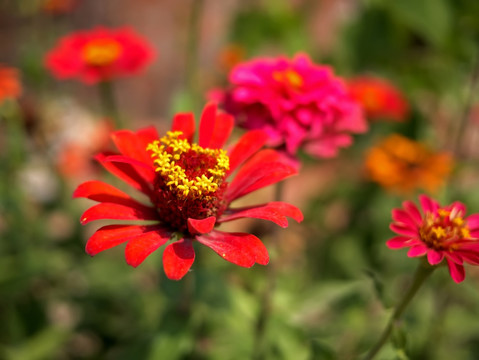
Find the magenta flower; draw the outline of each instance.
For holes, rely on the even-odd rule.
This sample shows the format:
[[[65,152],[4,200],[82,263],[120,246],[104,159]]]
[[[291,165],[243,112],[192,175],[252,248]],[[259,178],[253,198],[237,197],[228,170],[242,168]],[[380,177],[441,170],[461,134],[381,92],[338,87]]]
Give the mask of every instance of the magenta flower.
[[[389,239],[386,244],[389,248],[394,249],[409,247],[408,257],[427,256],[427,261],[432,265],[438,265],[445,259],[447,263],[451,277],[457,283],[462,282],[465,277],[464,263],[479,265],[479,214],[475,214],[465,217],[466,209],[465,205],[459,202],[455,202],[448,206],[442,207],[435,201],[423,194],[419,198],[422,209],[422,215],[414,203],[406,200],[403,204],[403,209],[396,209],[392,211],[393,222],[389,228],[400,235]]]
[[[233,68],[229,77],[231,88],[216,94],[216,100],[223,104],[225,109],[237,117],[238,125],[248,129],[263,129],[269,136],[269,145],[282,148],[290,155],[295,155],[300,148],[316,157],[332,157],[338,154],[338,149],[352,145],[352,134],[366,132],[367,126],[360,105],[351,97],[343,81],[333,75],[330,67],[313,64],[306,54],[298,54],[291,60],[283,56],[276,58],[260,58],[240,64]]]

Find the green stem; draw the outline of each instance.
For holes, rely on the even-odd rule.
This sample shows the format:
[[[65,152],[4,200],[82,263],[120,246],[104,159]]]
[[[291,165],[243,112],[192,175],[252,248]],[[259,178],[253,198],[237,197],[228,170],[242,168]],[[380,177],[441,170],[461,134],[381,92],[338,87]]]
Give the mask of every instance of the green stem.
[[[257,360],[264,359],[267,357],[265,344],[266,332],[266,326],[271,315],[272,311],[272,303],[273,295],[276,286],[277,272],[276,262],[274,258],[270,258],[270,261],[267,267],[267,283],[262,292],[260,300],[260,307],[255,328],[253,352],[253,358]],[[271,240],[269,245],[270,251],[269,250],[270,255],[274,256],[277,254],[278,246],[278,242],[280,238],[280,233],[278,228],[274,227],[271,232]],[[275,186],[275,201],[281,201],[283,197],[284,187],[284,183],[280,182]]]
[[[376,343],[370,350],[362,360],[369,360],[373,359],[387,341],[389,338],[393,329],[397,324],[408,305],[419,289],[436,267],[425,263],[425,262],[420,261],[416,270],[412,284],[396,308],[381,336]]]
[[[104,115],[109,118],[113,120],[116,130],[123,128],[124,126],[115,98],[113,86],[112,82],[108,81],[103,81],[99,83],[99,87],[100,99]]]

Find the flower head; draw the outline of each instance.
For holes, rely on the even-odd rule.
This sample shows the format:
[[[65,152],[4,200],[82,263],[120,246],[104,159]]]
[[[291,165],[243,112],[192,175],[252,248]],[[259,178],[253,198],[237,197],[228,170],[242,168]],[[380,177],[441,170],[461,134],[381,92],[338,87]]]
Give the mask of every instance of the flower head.
[[[373,120],[382,119],[386,119],[400,122],[406,120],[409,114],[409,105],[403,94],[391,83],[385,79],[373,76],[368,76],[364,75],[353,78],[348,83],[349,90],[352,95],[363,107],[368,118]]]
[[[451,171],[453,162],[451,156],[447,153],[437,153],[422,144],[398,134],[393,134],[384,139],[377,145],[369,150],[366,156],[365,165],[367,174],[371,179],[387,189],[402,193],[407,193],[419,189],[424,189],[430,192],[437,191]]]
[[[349,94],[346,87],[340,79],[334,76],[330,68],[313,64],[306,54],[298,54],[291,60],[284,57],[272,58],[261,58],[239,64],[232,69],[229,78],[231,88],[222,94],[220,101],[227,111],[235,115],[239,125],[249,129],[262,129],[269,134],[269,145],[283,148],[289,154],[294,156],[300,148],[316,157],[334,157],[340,148],[349,146],[352,142],[352,133],[359,133],[367,131],[367,124],[362,115],[361,107]]]
[[[269,220],[283,227],[288,227],[287,216],[301,222],[303,214],[295,207],[282,201],[233,209],[230,204],[236,199],[295,174],[295,169],[287,164],[288,160],[272,149],[260,150],[267,138],[263,132],[258,130],[246,133],[229,151],[222,149],[234,125],[231,115],[216,112],[216,106],[212,104],[206,106],[201,117],[198,143],[193,142],[195,127],[193,114],[179,114],[174,117],[172,129],[160,138],[152,127],[135,132],[124,130],[114,132],[111,138],[121,154],[100,154],[95,158],[110,172],[146,195],[149,204],[143,204],[111,185],[98,181],[89,181],[82,184],[75,190],[74,197],[84,197],[100,202],[86,211],[81,218],[82,224],[101,219],[111,219],[144,222],[136,225],[111,225],[100,228],[87,242],[86,252],[93,255],[127,241],[125,253],[127,263],[135,267],[142,263],[147,256],[171,239],[176,239],[166,246],[163,255],[163,264],[166,275],[171,279],[181,279],[192,266],[195,255],[193,243],[198,242],[211,248],[225,259],[240,266],[250,267],[255,263],[266,265],[269,260],[268,253],[261,241],[252,234],[223,232],[215,229],[220,223],[247,217]],[[234,179],[230,180],[232,172],[236,172]]]
[[[151,46],[131,29],[127,28],[111,29],[98,27],[87,31],[79,31],[61,38],[56,47],[49,52],[46,57],[46,65],[53,75],[59,79],[75,78],[87,84],[93,84],[103,81],[107,81],[118,77],[136,74],[145,68],[155,58]]]
[[[17,69],[9,67],[4,66],[0,64],[0,106],[4,99],[11,98],[16,98],[20,96],[22,92],[22,88],[19,79],[19,75]]]
[[[456,283],[462,282],[465,278],[464,263],[479,265],[479,214],[474,214],[466,217],[466,206],[460,202],[456,202],[442,208],[436,201],[422,194],[419,198],[422,209],[421,213],[414,203],[409,201],[403,202],[403,209],[393,209],[392,214],[394,222],[390,225],[391,230],[399,235],[387,241],[387,246],[392,249],[409,247],[408,257],[417,257],[426,255],[428,262],[432,265],[439,265],[445,258],[451,276]]]

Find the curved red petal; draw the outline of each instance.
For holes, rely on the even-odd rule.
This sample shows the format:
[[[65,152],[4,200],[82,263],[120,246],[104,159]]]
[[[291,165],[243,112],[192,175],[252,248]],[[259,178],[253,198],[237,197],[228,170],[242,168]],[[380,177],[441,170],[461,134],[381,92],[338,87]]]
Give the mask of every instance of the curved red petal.
[[[439,205],[438,203],[427,196],[425,195],[420,195],[419,198],[422,208],[424,213],[435,213],[439,207]]]
[[[408,225],[402,224],[394,223],[389,226],[392,231],[398,234],[413,237],[417,237],[419,236],[419,232],[417,228],[418,227],[413,227]]]
[[[440,263],[442,261],[444,257],[444,253],[441,251],[436,251],[432,249],[431,249],[427,252],[427,256],[428,262],[432,265],[436,265]]]
[[[234,124],[234,118],[230,114],[224,113],[218,113],[216,116],[213,131],[209,143],[207,147],[211,149],[222,149],[231,134]]]
[[[227,189],[226,196],[229,203],[236,199],[254,191],[272,184],[274,184],[286,178],[297,174],[297,170],[290,166],[280,162],[268,163],[262,164],[258,163],[255,167],[249,167],[247,172],[238,173]]]
[[[174,116],[171,131],[181,131],[183,134],[181,138],[187,139],[191,144],[195,131],[196,123],[195,125],[194,115],[191,113],[179,113]]]
[[[135,168],[130,164],[120,162],[116,162],[106,161],[108,154],[97,154],[95,158],[105,169],[122,180],[129,185],[138,190],[150,196],[152,193],[152,188],[151,183],[141,176]]]
[[[134,267],[138,266],[153,252],[168,241],[171,235],[168,231],[152,231],[138,236],[130,240],[125,248],[125,256],[126,262],[130,265]]]
[[[286,216],[290,217],[300,223],[303,219],[303,215],[298,208],[290,204],[282,202],[271,202],[266,204],[249,207],[233,209],[228,209],[219,220],[219,222],[225,222],[245,217],[262,219],[271,221],[284,228],[288,227],[288,221]]]
[[[217,231],[211,231],[208,235],[196,236],[196,239],[201,243],[209,247],[224,259],[242,267],[250,267],[257,263],[264,265],[268,264],[269,260],[269,256],[266,248],[262,242],[254,235],[246,233],[232,233]]]
[[[195,253],[192,244],[190,240],[181,239],[168,245],[165,249],[163,253],[163,265],[165,273],[168,278],[172,280],[179,280],[188,272],[192,265],[194,261],[195,257]]]
[[[212,216],[207,218],[199,220],[190,218],[187,220],[189,232],[192,234],[204,234],[210,232],[214,228],[216,221],[216,217]]]
[[[99,229],[91,236],[87,242],[85,250],[89,255],[93,256],[103,251],[111,248],[138,236],[149,232],[162,230],[161,226],[157,225],[138,226],[136,225],[108,225]]]
[[[455,262],[448,259],[447,260],[447,261],[449,272],[453,280],[457,283],[458,283],[462,282],[465,278],[465,273],[464,266],[456,263]]]
[[[405,225],[409,227],[415,227],[417,224],[414,220],[409,213],[404,210],[400,209],[393,209],[392,212],[392,216],[393,220],[397,222]]]
[[[112,203],[101,203],[96,205],[95,205],[85,211],[81,217],[81,223],[84,224],[97,220],[105,219],[126,220],[158,220],[158,215],[155,209],[139,204],[135,204],[135,206],[128,206]]]
[[[415,222],[418,226],[419,225],[422,223],[422,217],[420,212],[415,204],[411,201],[404,201],[403,204],[404,209],[408,212],[411,217]]]
[[[426,245],[422,244],[418,244],[411,247],[407,254],[408,257],[417,257],[425,255],[428,251],[428,247]]]
[[[199,140],[198,145],[204,148],[208,148],[214,131],[215,126],[216,118],[217,105],[213,102],[207,104],[204,108],[201,117],[200,121],[199,134]]]
[[[239,166],[251,156],[261,149],[268,139],[268,135],[264,131],[260,130],[252,130],[243,135],[229,153],[230,167],[228,174],[230,174]]]
[[[141,162],[149,165],[149,167],[153,167],[154,165],[153,161],[150,155],[146,149],[148,144],[145,144],[142,138],[135,133],[129,130],[122,130],[112,133],[112,139],[114,143],[120,152],[124,155],[137,160]]]
[[[469,216],[465,219],[467,223],[467,225],[470,230],[474,230],[479,229],[479,214],[474,214]]]
[[[73,198],[87,198],[99,202],[109,202],[121,204],[132,203],[130,202],[135,200],[127,194],[111,185],[101,181],[92,180],[83,183],[79,185],[73,193]]]
[[[155,127],[151,126],[150,126],[140,129],[135,133],[142,145],[146,149],[147,146],[154,141],[159,139],[159,136],[157,131]]]
[[[155,178],[155,169],[153,163],[149,164],[128,156],[120,155],[109,155],[104,158],[105,162],[120,163],[129,164],[149,183],[153,182]]]
[[[391,249],[399,249],[407,247],[410,247],[417,244],[420,244],[420,241],[416,239],[408,238],[409,237],[396,236],[386,241],[386,245]]]

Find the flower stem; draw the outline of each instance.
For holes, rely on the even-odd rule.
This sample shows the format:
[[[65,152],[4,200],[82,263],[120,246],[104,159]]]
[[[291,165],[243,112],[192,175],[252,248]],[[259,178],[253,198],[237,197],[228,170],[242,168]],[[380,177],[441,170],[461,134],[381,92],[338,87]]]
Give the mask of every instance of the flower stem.
[[[389,338],[393,329],[397,324],[408,305],[419,289],[436,267],[437,266],[432,266],[421,261],[416,270],[413,281],[410,287],[395,309],[394,312],[389,321],[381,336],[376,343],[370,350],[362,360],[372,360],[385,344]]]
[[[113,120],[116,130],[120,129],[124,126],[115,98],[113,86],[112,82],[108,81],[103,81],[99,83],[99,87],[100,99],[104,115],[105,116]]]
[[[265,345],[266,331],[267,324],[272,312],[272,300],[274,291],[276,286],[277,272],[276,262],[274,258],[269,260],[270,261],[267,267],[267,281],[260,298],[260,307],[256,323],[254,336],[253,359],[257,360],[266,359],[267,357]],[[275,227],[271,232],[271,240],[269,246],[271,255],[275,256],[277,254],[278,242],[280,235],[279,229]],[[284,183],[280,182],[275,186],[275,201],[280,201],[283,197]]]

